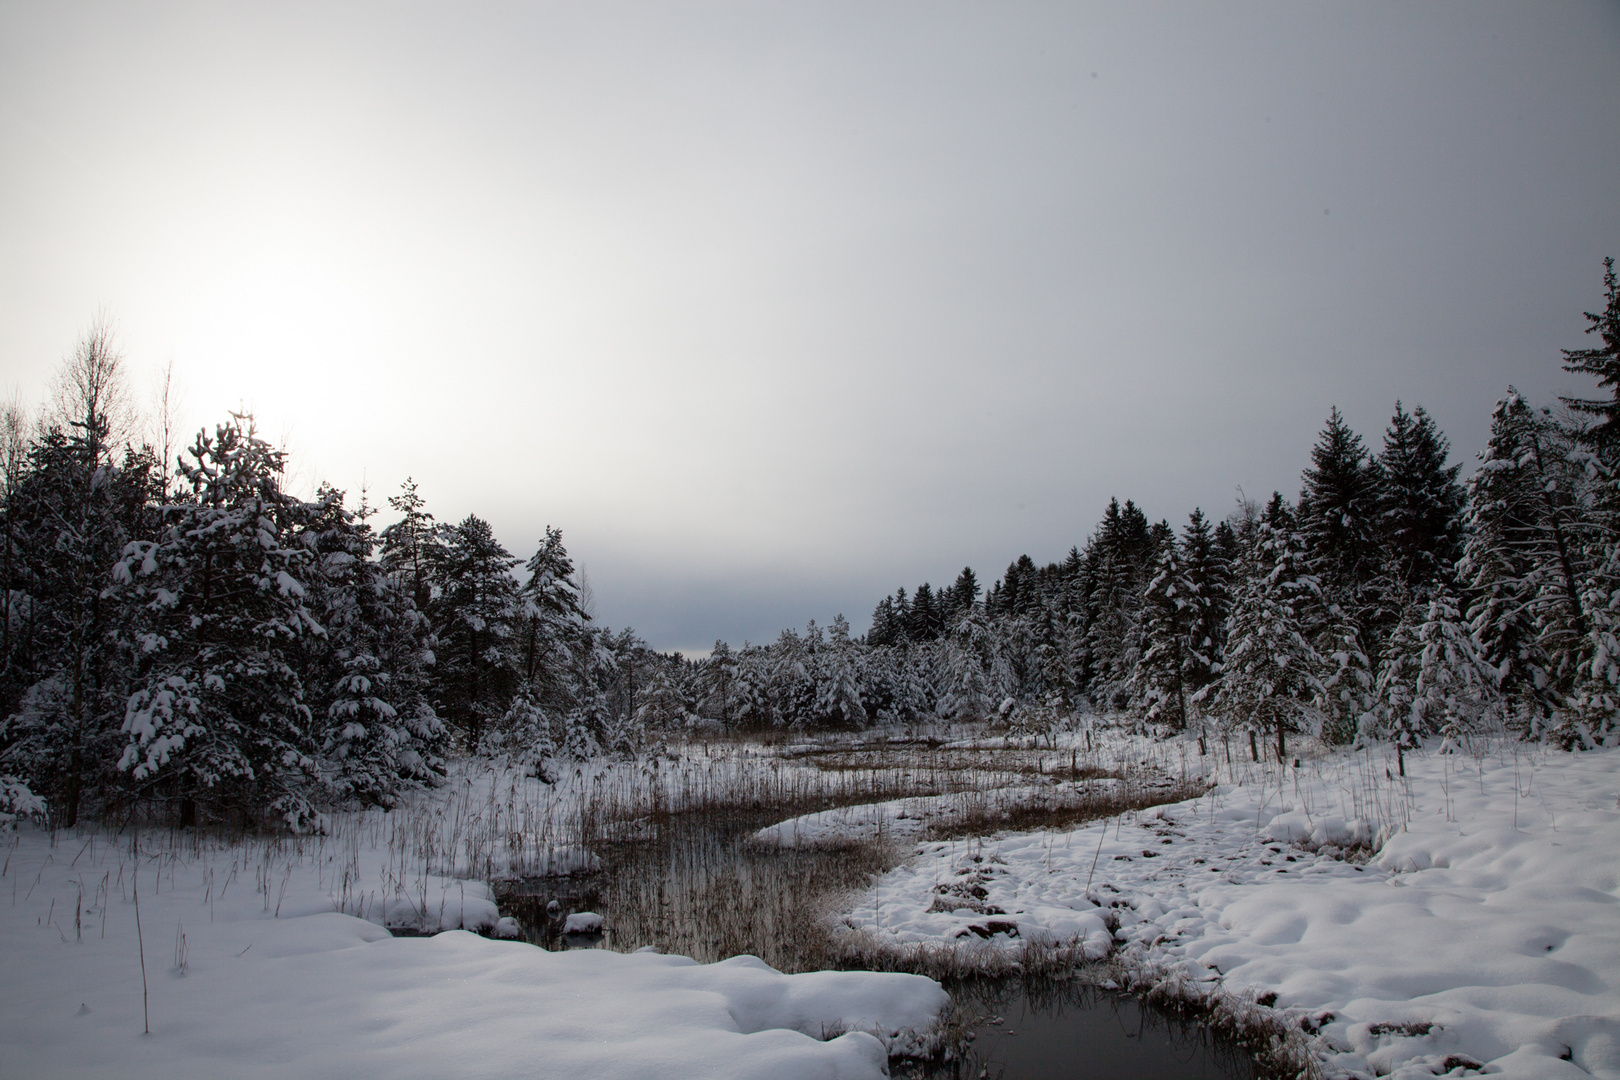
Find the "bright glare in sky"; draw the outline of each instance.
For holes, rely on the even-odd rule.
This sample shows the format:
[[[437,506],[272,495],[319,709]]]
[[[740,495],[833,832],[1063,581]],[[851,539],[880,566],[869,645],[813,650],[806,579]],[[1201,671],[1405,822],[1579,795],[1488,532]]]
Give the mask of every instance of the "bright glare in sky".
[[[1238,492],[1291,494],[1330,406],[1376,444],[1397,398],[1434,413],[1464,460],[1482,445],[1491,405],[1511,381],[1539,402],[1576,387],[1557,367],[1600,295],[1601,257],[1619,253],[1620,10],[1609,4],[1424,6],[978,5],[148,5],[13,3],[0,10],[0,374],[31,404],[98,311],[113,319],[139,392],[172,360],[193,430],[244,407],[293,452],[298,484],[330,481],[379,505],[410,474],[441,520],[479,513],[522,558],[552,523],[590,574],[600,620],[690,652],[845,613],[859,631],[880,595],[973,566],[987,582],[1024,551],[1044,563],[1082,542],[1114,494],[1179,527],[1194,505],[1221,517]]]

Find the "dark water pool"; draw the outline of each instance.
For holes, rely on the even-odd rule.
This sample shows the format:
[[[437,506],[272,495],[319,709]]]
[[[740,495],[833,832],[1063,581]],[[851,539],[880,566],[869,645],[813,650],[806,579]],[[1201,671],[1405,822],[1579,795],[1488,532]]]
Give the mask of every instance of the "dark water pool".
[[[961,1056],[944,1063],[894,1063],[893,1076],[921,1080],[970,1080],[981,1077],[1004,1080],[1252,1080],[1257,1074],[1252,1057],[1226,1039],[1218,1037],[1197,1022],[1152,1007],[1134,998],[1073,983],[1030,984],[1006,981],[987,981],[949,986],[958,1008],[979,1019],[970,1026],[974,1036]]]

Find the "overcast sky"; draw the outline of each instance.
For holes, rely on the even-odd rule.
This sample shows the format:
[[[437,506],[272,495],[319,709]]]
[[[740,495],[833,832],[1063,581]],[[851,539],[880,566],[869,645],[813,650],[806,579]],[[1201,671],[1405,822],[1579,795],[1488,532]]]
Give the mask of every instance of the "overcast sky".
[[[1238,492],[1292,494],[1330,406],[1376,445],[1396,399],[1427,407],[1468,462],[1484,443],[1491,405],[1511,381],[1539,402],[1582,387],[1557,366],[1601,300],[1601,257],[1620,254],[1620,4],[675,4],[81,4],[0,2],[0,382],[32,404],[98,310],[112,317],[138,392],[173,361],[192,430],[244,405],[294,454],[298,476],[385,498],[410,474],[441,521],[478,513],[524,558],[550,522],[588,571],[600,621],[637,627],[654,647],[699,650],[846,613],[860,631],[879,595],[974,566],[987,582],[1023,551],[1046,562],[1084,541],[1113,494],[1179,526],[1194,505],[1224,516]]]

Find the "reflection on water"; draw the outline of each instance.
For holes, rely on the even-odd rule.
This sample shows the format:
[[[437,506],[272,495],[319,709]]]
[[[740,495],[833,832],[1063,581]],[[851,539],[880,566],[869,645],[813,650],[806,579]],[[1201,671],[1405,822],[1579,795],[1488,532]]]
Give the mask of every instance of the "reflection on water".
[[[1068,982],[1033,983],[983,980],[949,986],[959,1010],[979,1018],[971,1027],[974,1035],[965,1055],[945,1064],[896,1064],[894,1076],[937,1080],[1166,1080],[1251,1080],[1256,1074],[1251,1057],[1227,1040],[1217,1038],[1203,1026],[1127,997]]]

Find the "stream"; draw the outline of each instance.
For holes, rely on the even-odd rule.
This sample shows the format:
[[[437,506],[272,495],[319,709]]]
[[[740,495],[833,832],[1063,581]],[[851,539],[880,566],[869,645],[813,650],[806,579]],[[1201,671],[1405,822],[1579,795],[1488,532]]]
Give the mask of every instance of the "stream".
[[[604,948],[627,952],[646,946],[708,962],[746,952],[783,971],[799,971],[840,966],[819,920],[828,896],[869,887],[872,877],[895,863],[896,853],[868,847],[809,850],[761,848],[747,842],[754,831],[776,820],[776,814],[737,814],[723,821],[674,818],[598,848],[604,869],[598,873],[507,882],[497,890],[501,911],[519,920],[526,940],[545,949]],[[946,1063],[891,1062],[895,1075],[920,1080],[1113,1080],[1250,1080],[1257,1075],[1252,1056],[1194,1020],[1150,1006],[1133,997],[1072,982],[979,979],[945,984],[959,1010],[976,1019],[965,1054]],[[568,914],[587,910],[604,916],[603,932],[588,935],[563,933]]]

